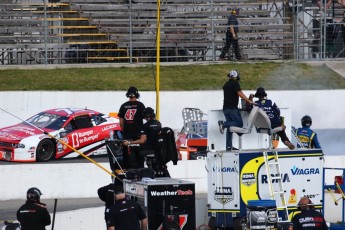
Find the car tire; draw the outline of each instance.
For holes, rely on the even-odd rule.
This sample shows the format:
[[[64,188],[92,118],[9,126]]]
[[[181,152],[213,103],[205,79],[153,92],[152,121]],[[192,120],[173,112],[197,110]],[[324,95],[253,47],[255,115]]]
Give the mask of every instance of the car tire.
[[[40,162],[45,162],[50,160],[55,156],[56,148],[55,144],[49,139],[43,139],[38,145],[36,151],[36,160]]]

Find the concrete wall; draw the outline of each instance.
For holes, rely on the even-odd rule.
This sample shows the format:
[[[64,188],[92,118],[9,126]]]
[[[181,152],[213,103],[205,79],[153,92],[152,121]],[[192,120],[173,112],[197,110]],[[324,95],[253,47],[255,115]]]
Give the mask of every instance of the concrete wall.
[[[0,92],[0,117],[0,127],[18,123],[21,120],[4,112],[4,110],[22,119],[26,119],[37,113],[47,109],[66,107],[85,107],[105,113],[113,112],[119,110],[121,104],[127,100],[124,91],[93,92],[33,91],[13,91],[9,92]],[[301,117],[308,113],[313,119],[313,129],[326,129],[345,128],[345,122],[338,122],[343,120],[343,114],[338,110],[345,107],[345,90],[313,90],[311,91],[267,91],[268,97],[272,99],[282,108],[289,108],[292,113],[292,125],[299,126]],[[223,95],[220,89],[215,91],[201,91],[173,92],[165,91],[160,93],[160,119],[164,126],[168,126],[174,129],[178,129],[182,127],[183,122],[182,117],[182,109],[186,107],[200,108],[205,114],[210,110],[216,110],[222,108]],[[155,92],[141,92],[141,101],[147,106],[155,108]],[[254,91],[244,91],[247,96]]]

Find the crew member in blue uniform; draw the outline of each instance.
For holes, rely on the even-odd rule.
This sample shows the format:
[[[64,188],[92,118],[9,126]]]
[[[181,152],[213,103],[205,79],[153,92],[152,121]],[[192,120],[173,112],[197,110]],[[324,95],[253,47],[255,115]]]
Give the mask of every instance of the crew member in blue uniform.
[[[283,130],[278,132],[277,133],[277,134],[281,139],[284,144],[292,151],[295,147],[290,141],[285,132],[285,128],[286,128],[282,123],[280,115],[280,110],[276,104],[271,100],[266,98],[267,97],[267,93],[266,93],[264,88],[260,87],[259,87],[254,95],[251,94],[249,98],[252,99],[255,97],[259,98],[259,100],[255,102],[260,108],[264,110],[270,119],[271,123],[271,128],[273,129],[280,126],[283,126]]]
[[[302,146],[300,146],[299,142],[297,145],[298,147],[309,148],[321,148],[321,147],[319,143],[317,135],[314,131],[310,129],[310,127],[312,124],[312,120],[310,116],[306,115],[304,116],[303,116],[301,120],[302,128],[298,128],[295,132],[295,133],[299,140]]]

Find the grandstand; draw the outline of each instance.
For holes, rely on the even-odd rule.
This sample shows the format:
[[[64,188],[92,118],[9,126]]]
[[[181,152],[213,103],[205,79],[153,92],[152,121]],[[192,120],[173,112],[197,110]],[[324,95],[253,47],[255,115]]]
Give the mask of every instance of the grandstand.
[[[22,64],[45,64],[118,62],[151,62],[156,60],[157,18],[157,1],[149,0],[2,0],[0,4],[0,43],[0,61],[1,65]],[[310,58],[313,45],[322,50],[321,37],[316,41],[308,35],[316,30],[312,26],[313,17],[318,16],[319,9],[312,5],[308,7],[308,1],[297,1],[299,5],[304,6],[303,11],[311,15],[304,23],[306,17],[303,13],[303,20],[298,16],[299,12],[287,1],[239,0],[235,1],[221,0],[161,0],[160,5],[160,39],[161,61],[216,61],[224,44],[227,19],[230,9],[240,8],[239,25],[239,42],[243,56],[248,59],[263,60],[302,58]],[[234,58],[230,50],[228,60]]]

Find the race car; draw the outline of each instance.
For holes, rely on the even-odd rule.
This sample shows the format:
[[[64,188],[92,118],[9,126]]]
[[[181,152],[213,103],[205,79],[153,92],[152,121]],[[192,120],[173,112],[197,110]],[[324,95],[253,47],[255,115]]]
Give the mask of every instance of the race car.
[[[102,154],[99,151],[101,148],[105,150],[105,140],[115,133],[121,130],[118,118],[110,116],[88,109],[64,108],[58,108],[44,111],[37,114],[19,124],[0,129],[0,160],[19,162],[36,162],[34,161],[45,162],[54,159],[58,159],[66,157],[79,156],[73,149],[73,148],[86,155],[97,154]],[[107,151],[103,151],[105,155]]]

